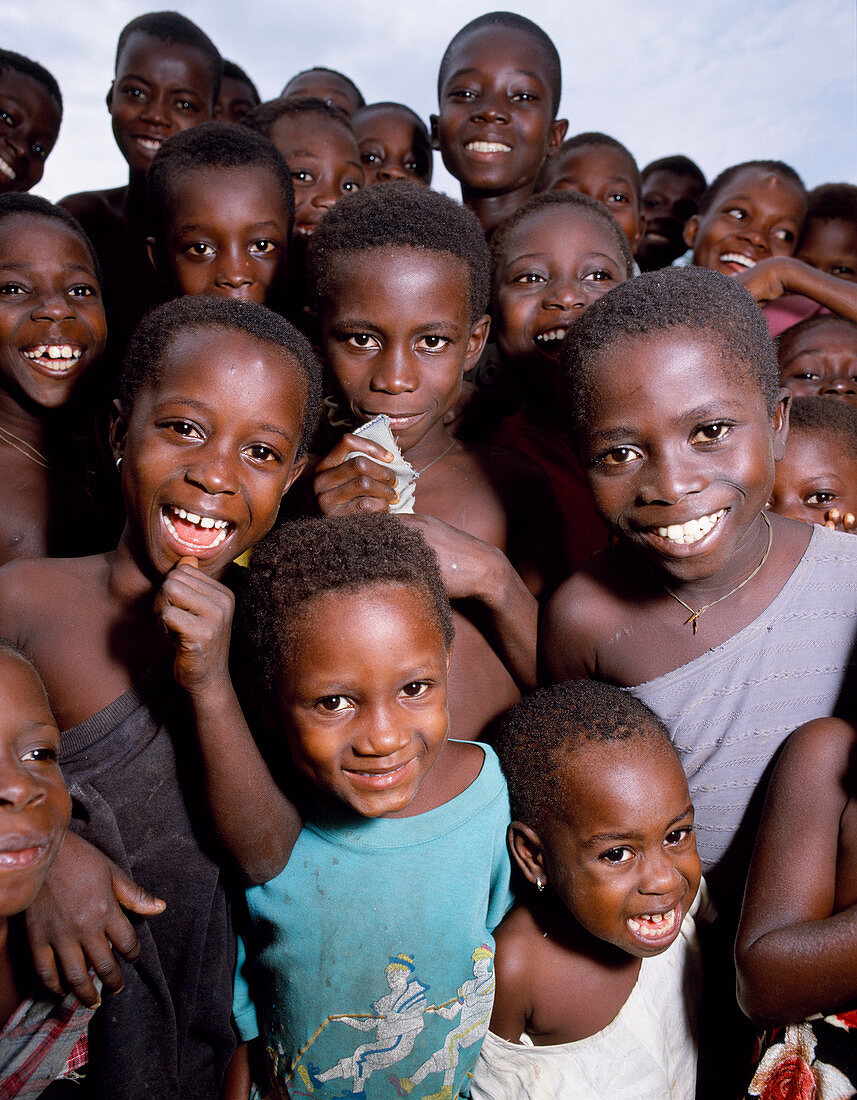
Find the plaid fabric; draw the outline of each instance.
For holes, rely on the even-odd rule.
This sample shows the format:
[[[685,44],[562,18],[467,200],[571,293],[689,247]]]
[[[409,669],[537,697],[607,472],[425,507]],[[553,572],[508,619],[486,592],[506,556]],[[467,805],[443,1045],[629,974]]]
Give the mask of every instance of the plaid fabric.
[[[86,1028],[94,1010],[83,1005],[72,993],[61,1000],[28,1000],[22,1003],[0,1033],[0,1100],[9,1100],[14,1097],[36,1097],[53,1081],[62,1077],[72,1077],[87,1061]]]

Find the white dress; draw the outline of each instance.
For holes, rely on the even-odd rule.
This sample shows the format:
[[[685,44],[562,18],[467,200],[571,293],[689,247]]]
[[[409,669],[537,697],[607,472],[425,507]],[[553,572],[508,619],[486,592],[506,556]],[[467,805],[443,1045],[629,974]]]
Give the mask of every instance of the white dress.
[[[674,943],[662,954],[642,960],[637,983],[615,1019],[600,1032],[575,1042],[550,1046],[535,1046],[525,1033],[517,1044],[487,1032],[470,1086],[470,1100],[665,1100],[691,1100],[695,1097],[697,1056],[696,1016],[701,984],[701,968],[695,918],[701,905],[709,907],[704,883]]]

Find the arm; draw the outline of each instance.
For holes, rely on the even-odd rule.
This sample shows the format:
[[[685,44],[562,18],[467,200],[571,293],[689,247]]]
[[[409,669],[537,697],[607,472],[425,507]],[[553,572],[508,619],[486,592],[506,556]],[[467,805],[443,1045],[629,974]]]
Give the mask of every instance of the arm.
[[[495,931],[495,955],[494,959],[496,990],[489,1027],[494,1034],[511,1042],[518,1043],[526,1030],[531,1011],[529,992],[531,972],[530,953],[524,940],[508,928],[510,921],[508,917]]]
[[[548,684],[578,679],[595,678],[597,665],[591,619],[586,610],[585,592],[587,584],[579,572],[563,583],[548,603],[543,616],[539,634],[539,668],[541,681]]]
[[[736,946],[739,1003],[748,1016],[762,1026],[798,1021],[818,1011],[829,1011],[857,996],[857,904],[834,914],[840,819],[847,803],[849,760],[857,743],[856,731],[837,719],[819,719],[798,729],[786,744],[771,781],[749,875]]]
[[[850,281],[828,274],[792,257],[774,257],[762,261],[736,277],[760,304],[787,294],[800,294],[810,298],[835,313],[853,322],[857,322],[857,285]]]
[[[302,821],[296,808],[275,783],[247,725],[232,684],[227,660],[234,602],[231,591],[196,568],[194,559],[184,559],[166,576],[154,607],[175,646],[174,677],[187,694],[193,713],[210,810],[221,839],[250,884],[268,881],[283,869],[300,832]]]
[[[437,555],[449,599],[477,599],[487,608],[501,655],[512,676],[522,690],[532,690],[536,684],[536,646],[538,603],[504,554],[496,547],[445,523],[434,516],[399,516],[402,522],[417,528]]]
[[[249,1100],[252,1084],[248,1047],[248,1043],[244,1042],[239,1044],[228,1066],[224,1081],[221,1100]]]

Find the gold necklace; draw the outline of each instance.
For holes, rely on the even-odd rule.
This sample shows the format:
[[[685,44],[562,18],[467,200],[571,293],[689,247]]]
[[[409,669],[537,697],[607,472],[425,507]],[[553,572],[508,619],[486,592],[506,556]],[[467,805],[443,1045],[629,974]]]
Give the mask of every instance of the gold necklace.
[[[662,581],[662,585],[666,592],[680,604],[690,613],[690,617],[685,621],[684,625],[692,624],[693,634],[697,634],[697,622],[701,615],[712,607],[733,595],[753,579],[761,570],[768,558],[772,545],[773,532],[772,525],[767,515],[764,511],[760,513],[768,528],[768,537],[767,546],[760,562],[747,577],[731,590],[722,596],[697,610],[695,610]]]
[[[6,443],[27,458],[46,469],[50,469],[50,465],[45,455],[32,445],[28,443],[20,437],[6,429],[0,427],[0,440]]]

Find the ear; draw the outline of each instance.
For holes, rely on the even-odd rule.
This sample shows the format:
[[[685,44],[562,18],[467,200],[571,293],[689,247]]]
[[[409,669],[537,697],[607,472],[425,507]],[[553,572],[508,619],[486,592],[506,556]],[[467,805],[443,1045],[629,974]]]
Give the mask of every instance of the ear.
[[[436,151],[440,151],[440,145],[438,133],[438,126],[439,120],[438,116],[433,114],[429,116],[430,120],[430,138],[431,148]]]
[[[112,114],[112,102],[114,90],[115,82],[111,82],[107,93],[105,99],[106,104],[109,112]]]
[[[683,232],[683,238],[688,248],[693,248],[698,231],[700,222],[699,215],[692,215],[685,225]]]
[[[489,315],[485,314],[474,323],[470,331],[463,371],[470,369],[477,363],[484,349],[490,329],[491,321]]]
[[[545,870],[544,851],[542,843],[537,833],[530,826],[518,821],[512,821],[507,830],[507,842],[511,853],[514,860],[527,880],[534,885],[539,881],[547,883],[547,875]]]
[[[112,403],[110,414],[109,439],[112,454],[115,462],[119,462],[124,455],[125,441],[127,433],[127,419],[121,404],[117,398]]]
[[[568,119],[562,119],[556,120],[552,123],[547,148],[547,156],[552,156],[558,151],[562,144],[568,127]]]
[[[162,274],[161,268],[159,263],[160,251],[157,239],[153,235],[146,238],[147,251],[148,257],[153,267],[158,274]]]
[[[306,454],[295,461],[289,474],[283,490],[282,496],[284,497],[288,491],[297,479],[303,472],[306,466],[308,458]]]
[[[781,461],[784,456],[789,428],[789,415],[793,395],[790,390],[781,387],[778,397],[777,404],[771,420],[774,435],[773,446],[774,462]]]

